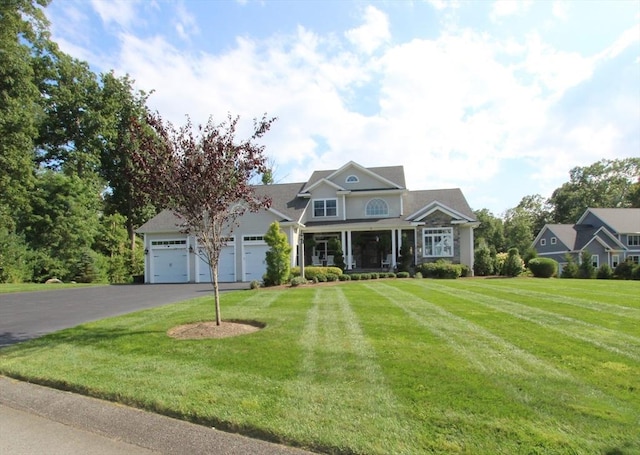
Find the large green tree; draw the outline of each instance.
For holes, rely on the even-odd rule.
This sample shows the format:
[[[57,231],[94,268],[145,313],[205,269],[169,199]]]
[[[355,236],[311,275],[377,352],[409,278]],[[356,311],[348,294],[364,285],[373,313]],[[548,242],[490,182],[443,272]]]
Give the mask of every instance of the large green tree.
[[[477,247],[484,243],[494,256],[498,252],[502,252],[505,248],[504,225],[502,219],[496,216],[490,211],[485,208],[479,210],[475,210],[474,213],[480,224],[474,231],[475,245]]]
[[[629,207],[633,205],[635,185],[640,176],[640,158],[627,158],[611,160],[604,159],[588,166],[572,168],[570,172],[570,181],[565,183],[554,191],[549,201],[553,208],[553,221],[557,223],[575,223],[587,208],[604,208]]]
[[[10,232],[14,231],[16,218],[24,215],[24,211],[28,210],[28,196],[34,186],[34,145],[38,132],[38,122],[41,117],[40,96],[33,68],[33,49],[38,47],[42,41],[47,39],[47,22],[39,6],[45,6],[49,1],[41,0],[33,3],[29,0],[10,0],[0,2],[0,195],[0,226],[4,226]]]

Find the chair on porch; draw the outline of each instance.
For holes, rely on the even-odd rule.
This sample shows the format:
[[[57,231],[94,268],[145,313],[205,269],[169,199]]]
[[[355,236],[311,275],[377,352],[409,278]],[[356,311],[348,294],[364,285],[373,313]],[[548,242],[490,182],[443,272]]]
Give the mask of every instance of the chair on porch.
[[[322,266],[322,262],[319,256],[317,255],[313,255],[312,258],[312,265],[315,266]]]
[[[386,258],[384,258],[381,262],[381,268],[383,269],[387,268],[388,270],[391,266],[392,254],[387,254]]]
[[[327,260],[326,265],[329,266],[333,266],[334,264],[334,255],[327,255]]]

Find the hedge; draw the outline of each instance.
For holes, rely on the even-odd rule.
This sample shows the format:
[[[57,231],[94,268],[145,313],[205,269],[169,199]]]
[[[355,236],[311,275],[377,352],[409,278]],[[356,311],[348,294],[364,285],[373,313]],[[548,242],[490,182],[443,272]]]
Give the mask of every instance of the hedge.
[[[558,267],[558,263],[553,259],[540,257],[536,257],[531,259],[528,264],[528,267],[535,277],[542,278],[549,278],[557,274]]]

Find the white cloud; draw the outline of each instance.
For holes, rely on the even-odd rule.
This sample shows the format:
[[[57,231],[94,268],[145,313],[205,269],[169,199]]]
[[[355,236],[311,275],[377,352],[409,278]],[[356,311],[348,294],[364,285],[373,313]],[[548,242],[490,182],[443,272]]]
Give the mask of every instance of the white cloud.
[[[490,15],[491,21],[497,22],[504,18],[509,16],[526,14],[532,5],[532,0],[497,0],[493,3]]]
[[[114,23],[123,28],[128,28],[133,22],[138,20],[139,15],[137,9],[140,0],[111,0],[107,1],[103,0],[91,0],[91,5],[98,14],[104,24],[108,25]]]
[[[174,20],[176,32],[182,40],[189,41],[191,35],[196,35],[200,33],[196,18],[188,11],[183,2],[179,2],[176,7],[176,16]]]
[[[570,6],[569,2],[565,0],[555,0],[552,5],[552,12],[553,16],[564,21],[568,20]]]
[[[365,13],[365,22],[362,26],[347,31],[345,35],[357,48],[367,54],[371,54],[383,44],[389,41],[391,37],[389,30],[389,23],[386,14],[372,6],[367,6]]]

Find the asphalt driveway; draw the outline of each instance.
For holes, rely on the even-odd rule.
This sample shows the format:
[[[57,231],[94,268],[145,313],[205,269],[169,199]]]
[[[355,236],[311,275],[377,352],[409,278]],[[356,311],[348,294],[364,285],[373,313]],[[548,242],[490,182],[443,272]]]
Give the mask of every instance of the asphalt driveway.
[[[0,294],[0,347],[38,337],[45,334],[87,322],[198,297],[209,294],[213,295],[212,284],[168,284],[166,285],[117,285],[68,289],[57,289],[35,292]],[[248,289],[249,283],[220,283],[221,291]]]

